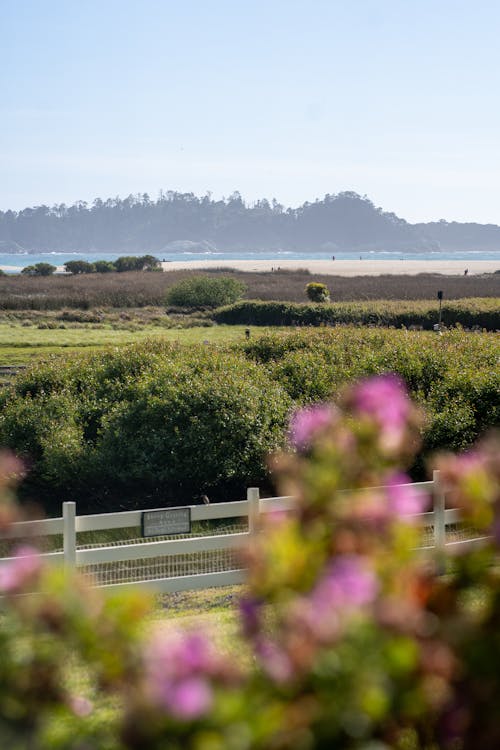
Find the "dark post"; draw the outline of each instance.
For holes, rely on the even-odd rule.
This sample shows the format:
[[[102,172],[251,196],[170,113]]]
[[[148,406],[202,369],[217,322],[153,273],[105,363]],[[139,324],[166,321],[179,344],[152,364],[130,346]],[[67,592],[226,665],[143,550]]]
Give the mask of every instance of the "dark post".
[[[439,301],[439,319],[438,323],[440,329],[441,326],[442,312],[442,309],[443,291],[439,290],[437,293],[437,297]]]

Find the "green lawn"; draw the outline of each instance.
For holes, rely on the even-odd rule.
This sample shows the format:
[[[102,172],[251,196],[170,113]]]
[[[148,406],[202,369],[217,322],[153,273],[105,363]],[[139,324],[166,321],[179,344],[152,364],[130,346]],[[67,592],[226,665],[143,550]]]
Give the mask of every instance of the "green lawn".
[[[244,340],[246,326],[223,326],[164,329],[159,327],[149,326],[136,331],[122,330],[115,330],[108,328],[42,329],[4,324],[0,324],[0,365],[24,364],[33,359],[64,351],[68,353],[113,346],[118,346],[153,338],[187,344],[201,343],[205,341],[212,343],[225,343]],[[255,328],[251,330],[251,336],[260,336],[271,329]]]

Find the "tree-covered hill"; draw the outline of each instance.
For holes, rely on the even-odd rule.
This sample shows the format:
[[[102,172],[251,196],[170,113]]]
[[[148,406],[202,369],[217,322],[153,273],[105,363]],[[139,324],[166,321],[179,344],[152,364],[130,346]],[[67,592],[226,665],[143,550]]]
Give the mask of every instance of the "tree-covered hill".
[[[238,192],[226,199],[214,200],[208,195],[198,197],[191,193],[161,192],[155,201],[146,194],[103,200],[97,198],[91,205],[81,201],[71,205],[38,206],[18,211],[0,211],[0,252],[46,251],[87,252],[97,251],[120,252],[174,252],[185,249],[298,250],[335,252],[340,250],[395,249],[415,252],[431,249],[500,249],[500,227],[495,225],[464,224],[441,222],[413,225],[400,218],[377,207],[367,197],[351,192],[327,195],[323,199],[305,203],[297,208],[286,208],[276,201],[261,200],[251,204],[245,203]]]

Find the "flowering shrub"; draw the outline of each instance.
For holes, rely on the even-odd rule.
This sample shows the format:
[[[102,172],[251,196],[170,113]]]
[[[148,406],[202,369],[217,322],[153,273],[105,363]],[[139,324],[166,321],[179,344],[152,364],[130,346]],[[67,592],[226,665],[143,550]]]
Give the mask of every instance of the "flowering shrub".
[[[249,578],[240,606],[242,644],[250,645],[254,657],[247,666],[230,654],[216,652],[206,631],[175,632],[169,627],[146,627],[147,604],[141,596],[106,597],[77,579],[44,569],[33,550],[19,550],[0,574],[5,606],[0,625],[0,713],[0,736],[13,747],[223,750],[329,748],[367,750],[447,750],[492,749],[500,747],[500,724],[496,716],[500,698],[500,577],[496,560],[500,536],[500,469],[498,440],[493,435],[465,456],[441,455],[435,460],[453,505],[460,508],[465,522],[485,537],[481,545],[464,544],[448,563],[447,575],[441,575],[443,560],[415,554],[421,536],[414,515],[426,509],[429,499],[408,486],[404,470],[418,450],[422,417],[396,376],[386,375],[363,381],[345,392],[337,405],[311,407],[294,415],[289,434],[293,451],[271,459],[282,492],[296,497],[294,512],[262,515],[259,530],[242,553]],[[68,664],[85,670],[84,689],[77,691],[67,673]],[[15,508],[6,498],[1,516],[6,527]],[[0,478],[8,486],[8,470]]]
[[[320,303],[330,301],[330,293],[328,288],[325,284],[317,282],[311,282],[306,285],[305,291],[308,298],[310,301]]]

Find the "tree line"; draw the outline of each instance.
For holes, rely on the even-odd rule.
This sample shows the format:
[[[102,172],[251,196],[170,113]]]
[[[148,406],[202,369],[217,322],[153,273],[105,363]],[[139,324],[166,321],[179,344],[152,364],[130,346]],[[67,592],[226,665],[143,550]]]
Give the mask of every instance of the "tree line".
[[[207,249],[260,250],[292,249],[319,251],[385,249],[396,248],[400,250],[417,251],[433,249],[500,248],[500,227],[493,225],[465,224],[442,222],[413,225],[395,215],[375,206],[371,200],[354,192],[344,192],[326,195],[323,199],[304,203],[296,208],[286,208],[275,199],[246,203],[237,191],[226,199],[214,200],[210,194],[199,197],[192,193],[160,192],[156,201],[147,194],[130,195],[125,198],[96,199],[90,204],[80,200],[69,207],[65,204],[36,206],[18,211],[0,211],[0,252],[44,251],[109,252],[141,252],[146,250],[157,253],[188,249],[189,242]]]
[[[161,265],[159,260],[151,255],[146,255],[142,256],[121,256],[114,261],[98,260],[94,262],[90,262],[83,260],[77,260],[69,261],[64,264],[64,269],[68,274],[75,275],[98,273],[120,272],[131,271],[161,271]],[[57,267],[47,262],[40,262],[35,264],[26,266],[21,270],[21,274],[25,276],[48,276],[52,275],[57,271]],[[6,275],[3,271],[1,275]]]

